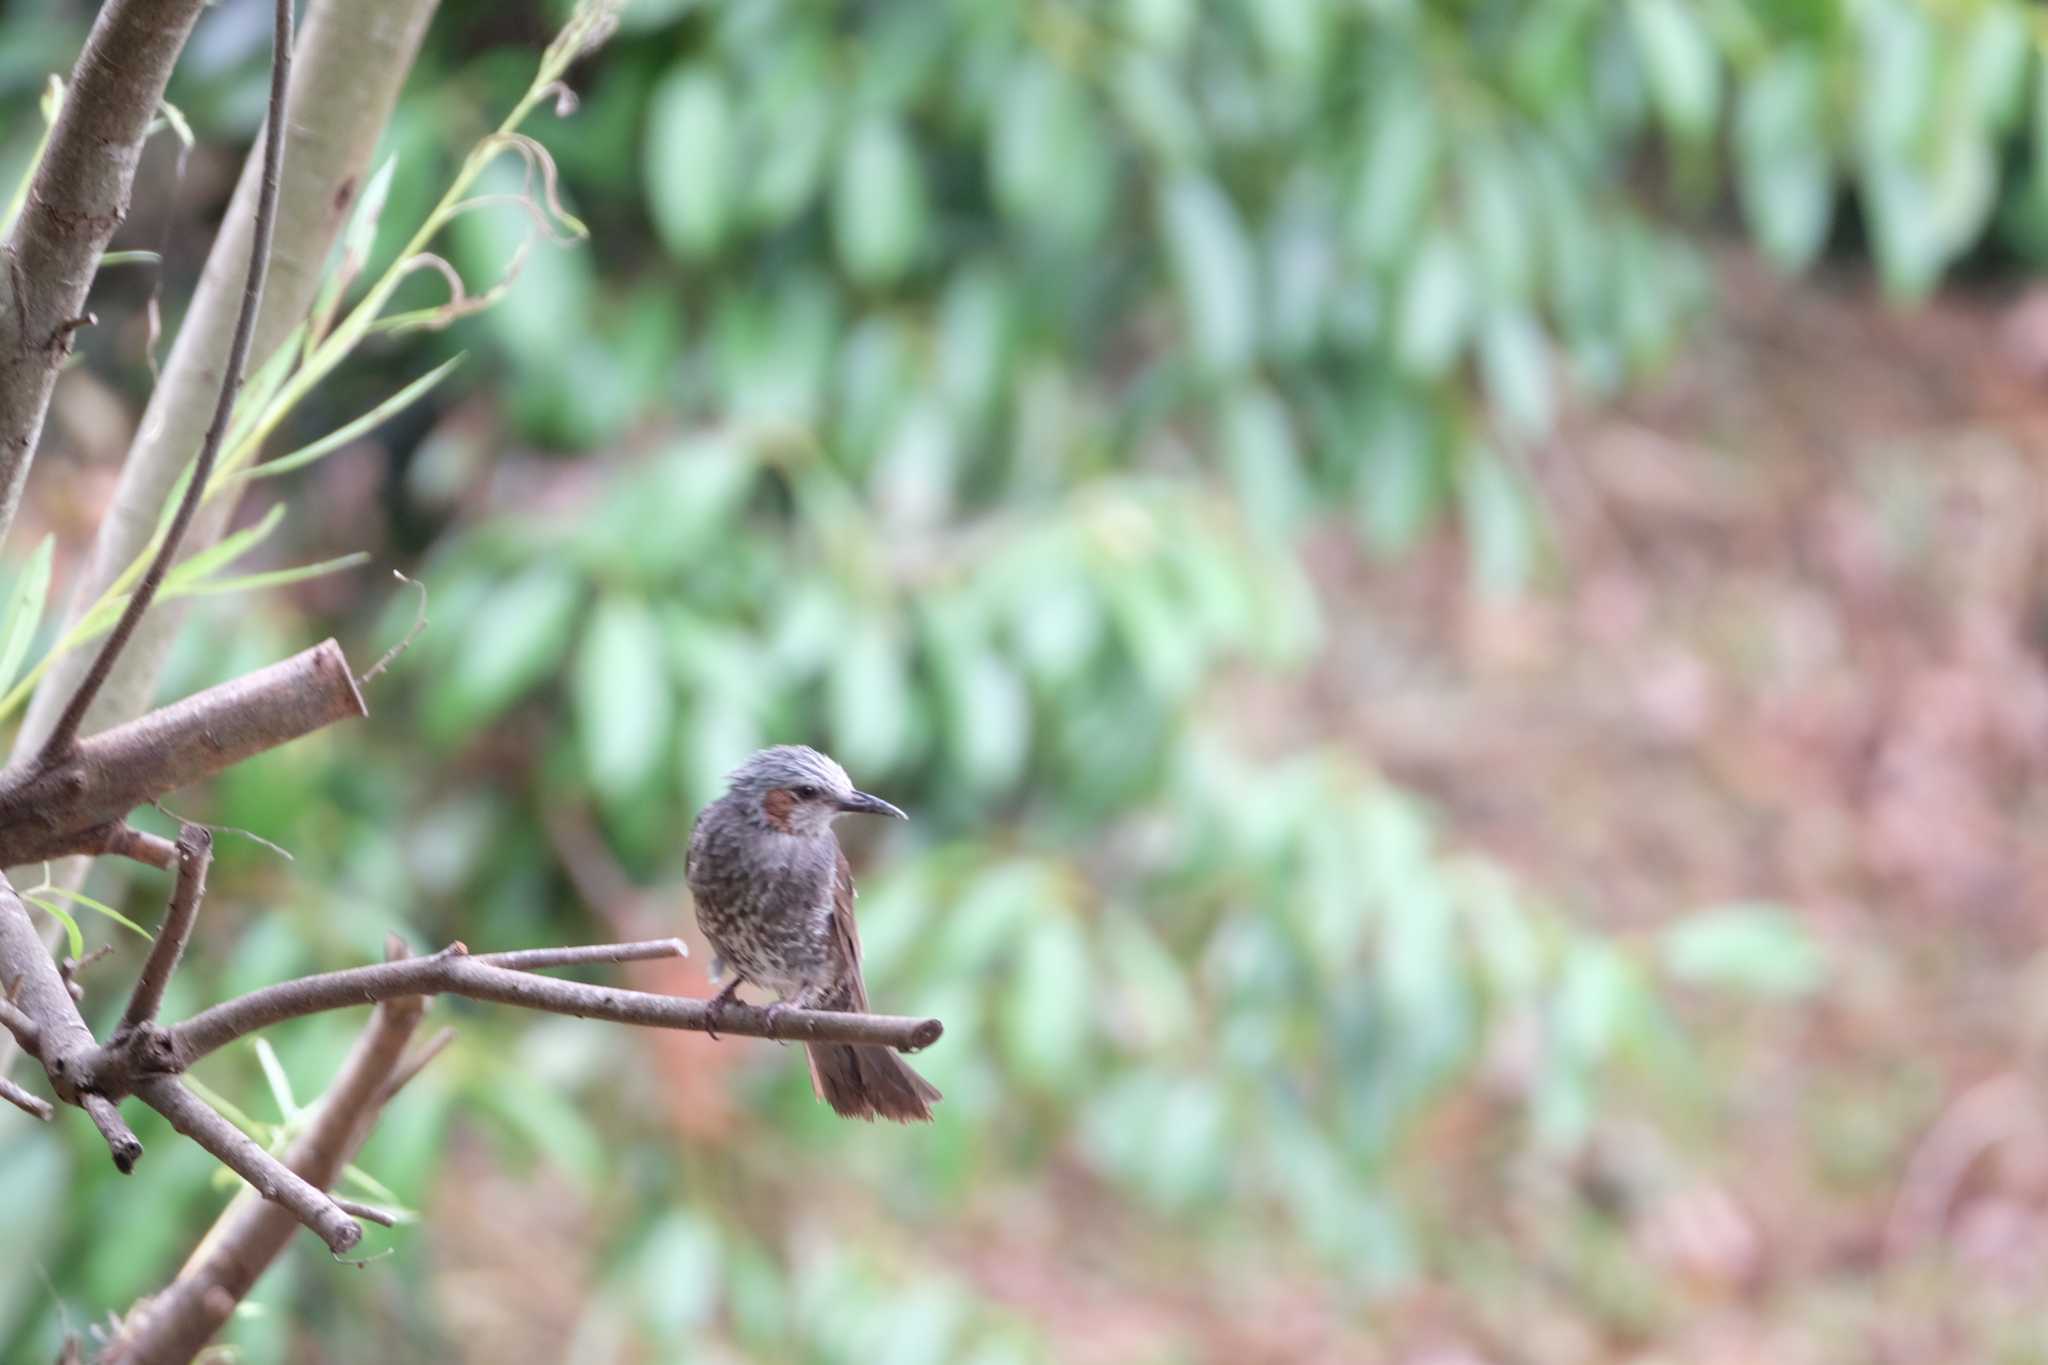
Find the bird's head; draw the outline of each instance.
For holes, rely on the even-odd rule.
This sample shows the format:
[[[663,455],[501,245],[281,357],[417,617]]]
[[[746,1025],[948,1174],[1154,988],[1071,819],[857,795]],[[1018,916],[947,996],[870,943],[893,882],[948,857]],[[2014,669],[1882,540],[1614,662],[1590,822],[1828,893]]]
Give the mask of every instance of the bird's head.
[[[875,813],[907,820],[906,814],[885,800],[857,790],[842,767],[827,755],[806,746],[777,746],[757,751],[728,776],[729,800],[765,827],[786,834],[814,836],[825,832],[839,815],[851,812]]]

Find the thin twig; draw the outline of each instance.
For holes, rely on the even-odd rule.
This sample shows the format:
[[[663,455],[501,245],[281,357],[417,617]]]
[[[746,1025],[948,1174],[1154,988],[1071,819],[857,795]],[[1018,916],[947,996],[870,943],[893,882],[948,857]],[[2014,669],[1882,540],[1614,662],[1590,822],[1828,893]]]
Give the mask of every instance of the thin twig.
[[[362,1238],[361,1226],[339,1209],[325,1192],[305,1180],[212,1109],[173,1077],[159,1077],[138,1085],[136,1096],[165,1116],[177,1131],[193,1140],[244,1179],[263,1198],[279,1205],[322,1238],[337,1256],[348,1251]]]
[[[203,826],[185,824],[177,840],[178,862],[176,880],[166,914],[138,978],[122,1021],[122,1029],[132,1029],[156,1019],[164,993],[189,941],[205,891],[205,882],[212,858],[213,835]]]
[[[399,1216],[388,1210],[344,1198],[336,1197],[333,1202],[344,1212],[361,1221],[374,1223],[387,1228],[396,1227],[400,1220]]]
[[[275,0],[272,69],[262,179],[257,204],[247,277],[215,408],[190,474],[190,479],[162,542],[118,619],[40,750],[37,765],[49,768],[69,756],[76,745],[80,725],[141,619],[154,600],[206,490],[239,393],[251,346],[271,251],[285,137],[285,116],[291,66],[292,0]]]
[[[936,1042],[944,1030],[939,1020],[789,1008],[729,1005],[715,1015],[706,1001],[534,976],[473,957],[458,943],[431,956],[330,972],[273,985],[211,1007],[168,1030],[172,1053],[186,1066],[245,1035],[292,1018],[384,1000],[445,993],[541,1011],[643,1026],[812,1042],[836,1042],[917,1050]]]
[[[39,1052],[40,1030],[34,1021],[10,1000],[0,996],[0,1026],[5,1028],[12,1034],[21,1050],[31,1056],[37,1056]]]
[[[54,1109],[48,1102],[38,1097],[7,1078],[0,1076],[0,1099],[26,1112],[41,1121],[49,1121]]]
[[[454,1028],[444,1026],[423,1044],[404,1057],[398,1064],[376,1097],[375,1106],[380,1109],[408,1085],[456,1039],[457,1032]]]
[[[688,956],[688,945],[678,937],[642,942],[517,950],[478,955],[475,960],[506,969],[525,971],[576,965],[609,964]]]
[[[401,582],[409,584],[419,590],[415,622],[402,639],[385,652],[357,681],[359,687],[365,686],[384,672],[393,663],[406,652],[428,624],[428,590],[423,582],[411,578],[395,569],[392,575]]]
[[[143,1145],[126,1123],[113,1102],[98,1093],[86,1092],[79,1097],[79,1103],[92,1119],[108,1145],[116,1168],[123,1174],[131,1173],[135,1164],[143,1154]]]

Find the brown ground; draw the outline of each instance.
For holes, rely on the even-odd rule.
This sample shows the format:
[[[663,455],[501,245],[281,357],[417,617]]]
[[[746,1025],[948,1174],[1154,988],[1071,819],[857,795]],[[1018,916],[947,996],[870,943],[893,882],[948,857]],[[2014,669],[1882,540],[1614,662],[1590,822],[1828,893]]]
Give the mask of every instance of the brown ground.
[[[1631,937],[1709,903],[1755,899],[1792,906],[1828,951],[1831,983],[1814,1004],[1789,1007],[1688,1002],[1703,1065],[1679,1087],[1697,1103],[1692,1117],[1610,1123],[1576,1192],[1537,1192],[1511,1226],[1557,1228],[1617,1186],[1623,1246],[1603,1259],[1597,1233],[1532,1235],[1520,1245],[1530,1285],[1522,1309],[1461,1334],[1477,1360],[1652,1359],[1705,1362],[2048,1359],[2048,1317],[2037,1306],[2048,1259],[2048,1120],[2042,1051],[2048,1030],[2048,736],[2048,297],[1951,299],[1909,318],[1886,312],[1860,280],[1788,288],[1735,259],[1723,263],[1722,313],[1661,384],[1617,412],[1580,422],[1534,463],[1559,551],[1553,586],[1513,605],[1474,601],[1449,542],[1393,567],[1362,565],[1346,546],[1325,546],[1319,571],[1342,608],[1318,691],[1333,723],[1397,780],[1436,801],[1452,841],[1486,849],[1576,913]]]

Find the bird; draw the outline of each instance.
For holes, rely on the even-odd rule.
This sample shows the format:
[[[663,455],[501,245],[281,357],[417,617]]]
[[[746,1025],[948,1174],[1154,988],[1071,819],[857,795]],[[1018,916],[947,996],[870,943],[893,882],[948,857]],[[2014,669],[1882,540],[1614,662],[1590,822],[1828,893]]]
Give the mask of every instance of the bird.
[[[714,976],[726,969],[732,974],[712,1003],[713,1023],[743,982],[776,992],[781,1007],[860,1012],[868,1009],[854,910],[856,895],[851,869],[831,826],[841,814],[866,813],[908,819],[898,807],[856,788],[841,765],[813,747],[780,744],[754,753],[727,776],[727,792],[702,810],[692,829],[685,869],[700,928],[714,950]],[[813,1041],[807,1044],[813,1092],[842,1117],[929,1122],[941,1093],[890,1048]]]

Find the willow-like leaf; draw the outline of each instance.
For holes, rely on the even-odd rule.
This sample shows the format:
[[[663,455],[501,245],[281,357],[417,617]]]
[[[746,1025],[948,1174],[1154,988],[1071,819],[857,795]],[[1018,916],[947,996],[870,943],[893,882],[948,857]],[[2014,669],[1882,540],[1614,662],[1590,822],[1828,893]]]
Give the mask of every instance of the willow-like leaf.
[[[241,477],[251,480],[273,477],[301,468],[346,445],[396,415],[435,387],[464,357],[459,354],[410,383],[369,411],[306,446],[247,470]]]

